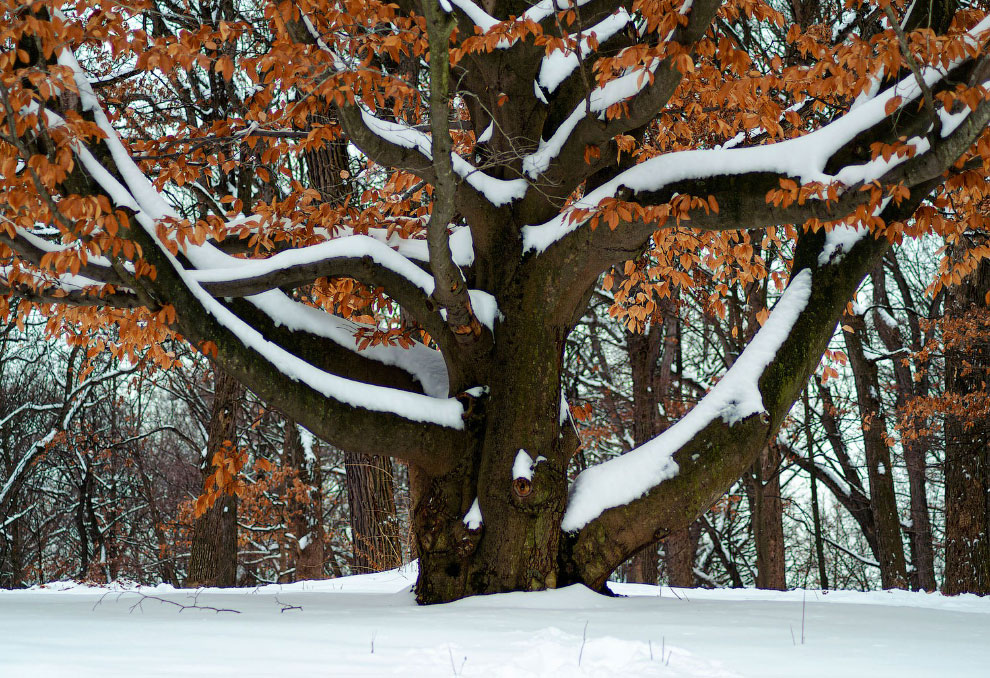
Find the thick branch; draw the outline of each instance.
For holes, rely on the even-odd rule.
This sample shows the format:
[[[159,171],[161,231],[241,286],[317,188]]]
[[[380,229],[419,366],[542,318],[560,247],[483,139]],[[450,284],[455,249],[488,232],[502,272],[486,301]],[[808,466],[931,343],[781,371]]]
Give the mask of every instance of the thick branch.
[[[765,413],[750,415],[731,425],[717,416],[695,434],[671,456],[677,467],[674,476],[650,488],[645,495],[626,504],[607,509],[585,525],[565,544],[563,561],[571,578],[599,589],[616,566],[643,545],[687,526],[720,497],[753,461],[774,434],[820,360],[848,299],[889,246],[886,240],[863,236],[843,257],[820,264],[819,256],[825,249],[825,233],[805,233],[800,237],[793,267],[792,281],[800,274],[811,275],[810,295],[788,334],[757,381]],[[891,221],[910,215],[922,198],[918,197],[902,209],[888,208],[882,216]]]

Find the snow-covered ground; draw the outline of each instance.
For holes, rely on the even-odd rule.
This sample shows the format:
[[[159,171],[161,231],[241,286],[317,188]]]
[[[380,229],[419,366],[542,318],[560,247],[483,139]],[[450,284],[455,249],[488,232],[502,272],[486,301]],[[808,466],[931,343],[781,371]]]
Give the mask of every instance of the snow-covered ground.
[[[407,569],[380,574],[252,589],[187,591],[168,588],[92,588],[66,583],[25,591],[0,591],[0,677],[269,676],[449,676],[512,677],[547,676],[835,677],[990,676],[990,599],[895,592],[849,593],[675,590],[642,585],[614,585],[624,597],[608,598],[579,587],[546,592],[480,597],[442,606],[416,607],[409,589],[415,574]],[[145,596],[153,596],[190,607],[186,609]],[[214,612],[204,607],[231,609],[238,612]]]

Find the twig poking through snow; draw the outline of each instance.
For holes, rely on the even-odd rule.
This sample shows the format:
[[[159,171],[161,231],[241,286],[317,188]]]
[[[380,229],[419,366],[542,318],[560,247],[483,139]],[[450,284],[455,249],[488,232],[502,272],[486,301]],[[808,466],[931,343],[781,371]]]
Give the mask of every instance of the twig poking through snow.
[[[582,644],[579,653],[578,666],[580,667],[583,655],[583,651],[586,643],[586,637],[588,625],[591,621],[589,620],[585,622],[582,639]]]
[[[275,598],[275,602],[281,606],[280,614],[290,610],[297,610],[302,611],[303,609],[301,605],[293,605],[286,603],[282,602],[276,594]]]
[[[448,644],[448,653],[449,653],[452,670],[455,678],[461,675],[461,671],[463,671],[463,667],[467,660],[466,656],[463,658],[460,670],[457,669],[454,662],[451,646]]]
[[[166,604],[178,607],[180,613],[186,610],[191,609],[207,611],[211,611],[217,614],[226,612],[229,613],[241,614],[239,610],[200,605],[198,603],[198,598],[202,590],[200,589],[193,595],[193,603],[189,605],[156,596],[148,595],[138,591],[123,591],[117,594],[117,602],[126,594],[133,594],[139,596],[139,600],[129,607],[129,612],[133,613],[136,608],[143,612],[143,606],[144,602],[150,600],[156,601],[162,604]],[[113,592],[108,592],[102,595],[93,607],[93,610],[100,606],[106,597]]]

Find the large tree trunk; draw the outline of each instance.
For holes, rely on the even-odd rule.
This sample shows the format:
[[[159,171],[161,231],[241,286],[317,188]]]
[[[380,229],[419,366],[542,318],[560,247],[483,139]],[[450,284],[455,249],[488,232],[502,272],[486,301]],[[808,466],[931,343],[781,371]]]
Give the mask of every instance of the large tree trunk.
[[[381,571],[395,568],[402,564],[402,553],[394,494],[392,460],[388,457],[369,457],[345,452],[345,465],[353,549],[352,570],[357,573]]]
[[[506,318],[515,313],[523,321],[496,325],[493,363],[501,367],[492,372],[488,397],[472,404],[484,405],[490,416],[475,410],[466,415],[465,427],[479,431],[480,447],[474,454],[464,454],[458,465],[446,474],[431,477],[413,466],[409,468],[416,503],[413,520],[420,570],[416,596],[422,602],[443,602],[471,594],[554,588],[558,585],[558,554],[567,490],[565,470],[579,440],[568,422],[561,417],[561,374],[565,333],[559,328],[546,326],[542,302],[523,294],[514,308],[502,305]],[[527,457],[533,465],[530,478],[514,477],[513,468],[519,468]],[[476,500],[481,522],[464,521]]]
[[[947,317],[957,321],[968,320],[968,334],[958,335],[958,342],[946,343],[946,394],[961,401],[951,404],[945,423],[946,447],[945,457],[946,553],[944,592],[948,594],[969,593],[990,594],[990,422],[977,404],[981,400],[986,402],[990,378],[990,348],[987,294],[990,294],[990,262],[983,260],[971,275],[951,291],[947,305]]]
[[[290,530],[295,542],[289,547],[288,568],[292,570],[291,581],[322,579],[325,556],[325,534],[323,524],[323,501],[322,476],[319,461],[312,453],[312,448],[304,446],[299,429],[293,420],[287,419],[285,423],[285,435],[283,447],[283,465],[296,471],[298,478],[306,494],[301,498],[297,492],[288,492],[288,513],[290,517]]]
[[[695,576],[694,569],[698,540],[700,533],[700,527],[696,520],[690,527],[673,531],[663,540],[664,554],[664,562],[667,584],[674,587],[690,588],[695,586]]]
[[[224,494],[194,522],[189,569],[185,583],[185,587],[232,587],[236,585],[237,562],[237,499],[235,495]],[[236,439],[236,416],[239,400],[243,394],[243,389],[235,379],[218,368],[214,368],[214,395],[208,427],[208,439],[206,453],[201,467],[204,479],[213,471],[212,457],[226,445],[231,445]]]
[[[750,495],[752,511],[751,519],[756,548],[757,562],[756,587],[763,589],[785,590],[786,586],[783,523],[783,506],[780,487],[779,470],[781,459],[779,450],[773,445],[769,445],[763,451],[754,465],[747,485]]]
[[[870,490],[870,501],[877,538],[877,552],[883,588],[908,588],[907,573],[899,515],[893,481],[891,458],[879,394],[879,380],[876,364],[866,358],[862,339],[865,335],[866,326],[862,316],[848,314],[844,319],[853,331],[844,332],[849,361],[853,371],[864,438],[864,446]]]

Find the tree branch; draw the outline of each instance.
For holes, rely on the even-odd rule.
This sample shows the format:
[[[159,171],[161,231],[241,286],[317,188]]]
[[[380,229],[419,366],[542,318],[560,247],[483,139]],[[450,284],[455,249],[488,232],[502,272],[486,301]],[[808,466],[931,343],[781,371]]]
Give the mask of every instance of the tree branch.
[[[571,578],[601,589],[612,570],[622,562],[626,554],[689,524],[729,488],[753,462],[766,443],[771,440],[798,395],[817,366],[847,302],[863,279],[882,257],[889,245],[886,240],[863,236],[844,256],[821,263],[820,256],[826,245],[826,234],[806,232],[800,236],[793,264],[792,282],[800,275],[811,275],[810,295],[788,333],[761,374],[750,376],[757,379],[764,412],[745,417],[731,424],[716,416],[692,435],[671,457],[676,466],[673,476],[654,485],[643,496],[619,507],[607,508],[564,541],[563,556]],[[889,222],[910,216],[924,196],[917,196],[899,208],[889,206],[882,215]]]

